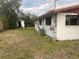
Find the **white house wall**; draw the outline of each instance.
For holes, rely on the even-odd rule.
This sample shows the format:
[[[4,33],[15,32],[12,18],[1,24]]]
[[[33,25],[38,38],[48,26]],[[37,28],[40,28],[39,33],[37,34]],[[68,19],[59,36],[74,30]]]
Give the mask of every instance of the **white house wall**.
[[[65,25],[66,15],[78,15],[74,13],[59,13],[57,17],[57,39],[60,40],[68,40],[79,39],[79,26],[67,26]]]
[[[50,26],[51,28],[54,24],[55,25],[53,17],[52,17],[51,21],[51,25],[46,25],[46,19],[42,19],[42,25],[39,24],[39,20],[36,20],[35,23],[35,28],[38,32],[38,28],[46,30],[45,31],[46,35],[48,35],[48,36],[53,38],[54,37],[53,30],[50,29]]]
[[[36,20],[35,23],[35,28],[37,31],[38,33],[39,28],[42,29],[44,28],[44,20],[42,20],[42,25],[39,24],[39,20]]]
[[[21,27],[24,28],[25,28],[25,21],[23,20],[21,20]]]
[[[45,31],[48,36],[53,38],[54,36],[54,31],[50,29],[54,24],[55,26],[54,19],[52,16],[51,23],[51,27],[50,25],[46,25],[46,19],[45,22]]]
[[[40,26],[40,23],[38,27],[41,29],[44,29],[44,23],[43,22],[44,20],[42,18],[42,24]],[[39,20],[38,19],[38,21],[39,21]]]

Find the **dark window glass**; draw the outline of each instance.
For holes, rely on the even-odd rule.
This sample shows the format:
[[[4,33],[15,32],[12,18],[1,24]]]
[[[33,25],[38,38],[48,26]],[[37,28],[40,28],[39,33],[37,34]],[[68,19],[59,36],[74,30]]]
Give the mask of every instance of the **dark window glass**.
[[[42,20],[39,20],[39,24],[42,25]]]
[[[47,17],[46,20],[46,25],[51,25],[51,17]]]
[[[66,18],[66,25],[79,25],[79,19],[77,15],[67,15]]]
[[[77,25],[79,25],[79,16],[78,14]]]
[[[70,25],[77,25],[77,18],[71,18],[70,23]]]

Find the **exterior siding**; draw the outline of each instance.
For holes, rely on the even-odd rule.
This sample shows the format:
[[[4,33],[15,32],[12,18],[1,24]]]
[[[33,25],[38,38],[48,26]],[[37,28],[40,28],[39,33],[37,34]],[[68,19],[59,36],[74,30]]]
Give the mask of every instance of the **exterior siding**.
[[[79,39],[79,26],[66,26],[65,23],[66,19],[66,15],[78,15],[75,13],[58,13],[57,16],[57,23],[54,22],[54,17],[52,17],[51,24],[51,26],[46,25],[46,20],[44,18],[42,21],[42,25],[39,25],[39,21],[38,19],[35,23],[35,27],[38,32],[38,26],[40,29],[44,29],[46,34],[50,37],[54,38],[53,37],[55,36],[57,40],[62,40],[60,41],[65,40],[72,40]],[[55,31],[56,33],[54,35],[54,30],[49,29],[54,25],[57,24],[57,26],[56,26]]]
[[[79,26],[77,25],[73,26],[69,25],[70,26],[65,25],[66,21],[66,15],[79,15],[79,4],[75,5],[73,5],[68,7],[60,8],[56,10],[52,10],[38,17],[38,19],[42,19],[43,21],[42,25],[39,25],[39,20],[37,20],[37,23],[35,25],[36,30],[38,31],[39,28],[44,29],[46,34],[51,37],[54,38],[55,36],[57,40],[74,40],[79,39]],[[46,20],[42,18],[50,17],[48,16],[52,16],[51,24],[53,25],[50,26],[46,25]],[[56,20],[58,21],[54,22],[55,19],[53,18],[58,18]],[[58,15],[51,15],[55,13]],[[56,25],[54,28],[55,23]]]
[[[54,25],[55,25],[54,18],[53,16],[51,20],[51,25],[46,25],[46,19],[42,19],[42,25],[39,24],[39,20],[35,21],[35,28],[37,31],[38,33],[38,28],[46,30],[45,31],[46,35],[47,35],[52,38],[55,36],[56,38],[55,32],[54,34],[54,30],[49,29]],[[55,30],[56,32],[56,29]]]
[[[25,21],[23,20],[21,20],[21,27],[24,28],[25,28]]]
[[[65,25],[66,15],[78,15],[74,13],[59,13],[57,17],[57,39],[60,40],[70,40],[79,39],[79,26],[67,26]]]

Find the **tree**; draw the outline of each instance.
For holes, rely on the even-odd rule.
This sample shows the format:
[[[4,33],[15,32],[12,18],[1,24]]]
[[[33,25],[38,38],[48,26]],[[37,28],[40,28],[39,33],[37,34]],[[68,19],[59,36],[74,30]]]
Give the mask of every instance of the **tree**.
[[[23,20],[25,20],[25,26],[28,27],[33,27],[34,25],[34,20],[36,17],[37,16],[28,12],[27,14],[26,14],[21,11],[20,12],[19,18]]]
[[[16,22],[18,19],[19,8],[21,4],[19,3],[23,0],[0,0],[0,15],[2,16],[6,16],[8,24],[8,28],[7,26],[8,29],[15,28],[16,28]]]

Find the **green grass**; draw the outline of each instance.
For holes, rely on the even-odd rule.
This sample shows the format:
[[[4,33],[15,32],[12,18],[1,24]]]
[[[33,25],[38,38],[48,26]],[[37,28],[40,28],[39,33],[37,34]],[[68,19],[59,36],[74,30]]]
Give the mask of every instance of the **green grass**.
[[[58,41],[54,42],[53,40],[43,36],[39,35],[34,29],[35,28],[27,28],[25,29],[21,29],[9,30],[2,33],[0,33],[0,59],[79,59],[79,41],[60,41],[62,42]]]

